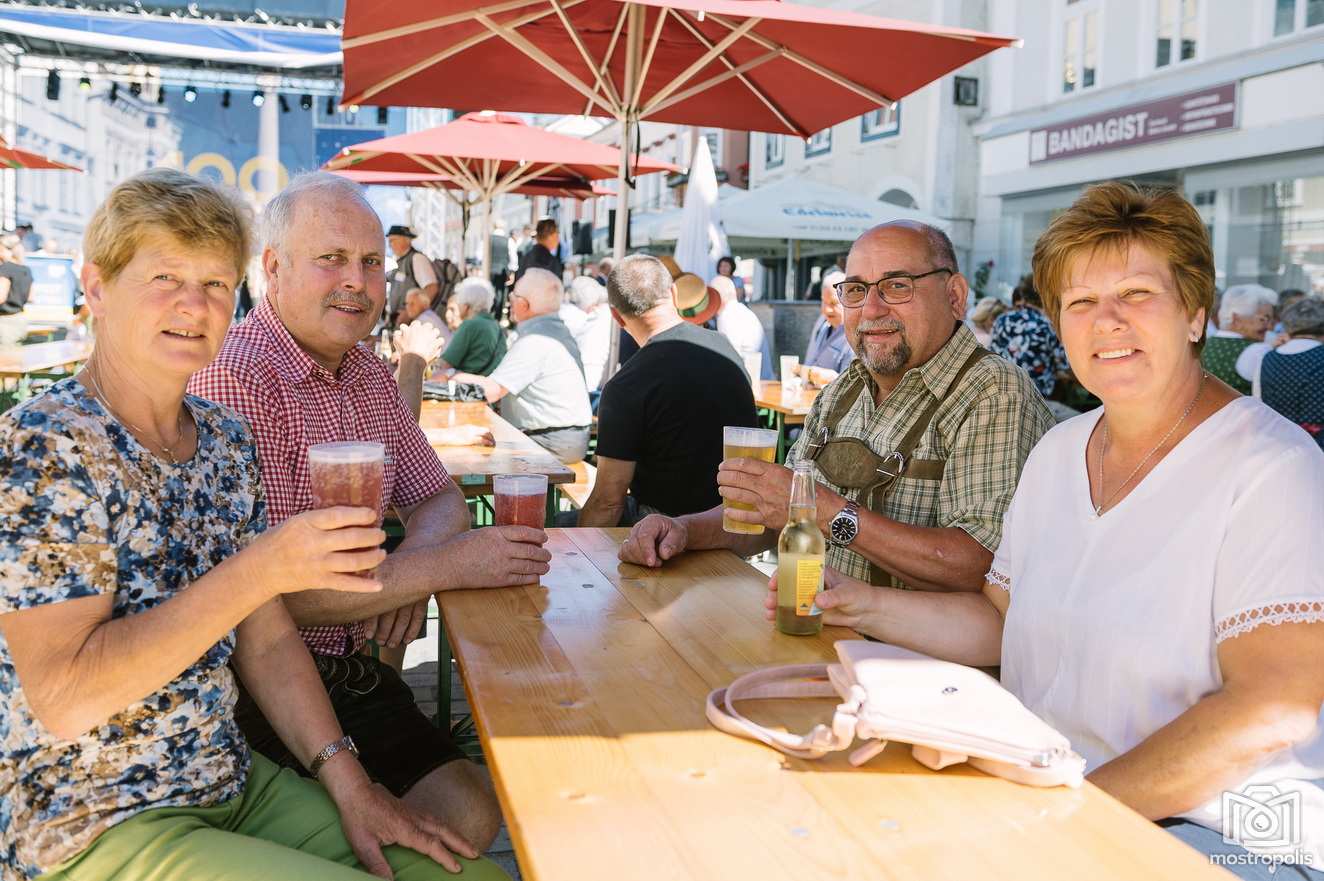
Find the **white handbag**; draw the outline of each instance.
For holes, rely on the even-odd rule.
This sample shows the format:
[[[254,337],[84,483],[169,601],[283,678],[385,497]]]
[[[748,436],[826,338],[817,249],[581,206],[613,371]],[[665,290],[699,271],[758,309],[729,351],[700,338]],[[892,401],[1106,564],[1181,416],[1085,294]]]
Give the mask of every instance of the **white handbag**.
[[[867,742],[848,757],[852,765],[861,765],[881,752],[890,740],[911,744],[914,759],[935,771],[964,761],[987,773],[1031,786],[1081,786],[1086,760],[1072,750],[1067,739],[1032,713],[992,677],[977,669],[939,660],[895,646],[861,640],[841,640],[835,644],[840,663],[782,666],[753,671],[707,696],[708,721],[724,732],[757,740],[795,757],[811,759],[849,748],[857,738]],[[734,702],[750,699],[839,696],[843,700],[834,713],[831,727],[820,724],[803,737],[781,732],[754,723],[735,709]]]

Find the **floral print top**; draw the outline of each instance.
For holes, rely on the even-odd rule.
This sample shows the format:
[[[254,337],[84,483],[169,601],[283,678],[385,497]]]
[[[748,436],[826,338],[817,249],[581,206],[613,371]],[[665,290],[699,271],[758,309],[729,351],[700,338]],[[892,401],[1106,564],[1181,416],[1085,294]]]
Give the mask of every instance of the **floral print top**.
[[[175,595],[260,533],[267,523],[255,451],[248,425],[230,410],[192,396],[185,399],[198,428],[198,449],[192,460],[173,466],[154,457],[73,378],[0,416],[0,615],[85,597],[112,596],[112,619],[148,612]],[[150,807],[215,805],[241,795],[251,757],[233,717],[235,684],[227,663],[235,646],[233,630],[170,683],[70,741],[45,729],[30,707],[4,637],[0,634],[0,875],[8,881],[34,878],[85,849],[100,833]]]
[[[1040,311],[1026,306],[997,317],[993,324],[989,346],[990,350],[1012,362],[1026,371],[1041,394],[1047,399],[1055,390],[1058,372],[1065,372],[1069,367],[1064,349],[1049,319]]]

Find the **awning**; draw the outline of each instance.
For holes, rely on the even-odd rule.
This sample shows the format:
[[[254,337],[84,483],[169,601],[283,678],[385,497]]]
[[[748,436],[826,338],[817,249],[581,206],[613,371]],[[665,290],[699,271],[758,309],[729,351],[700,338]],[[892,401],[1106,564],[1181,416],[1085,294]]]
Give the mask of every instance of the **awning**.
[[[130,54],[145,59],[190,59],[218,65],[306,71],[341,64],[340,34],[333,30],[186,19],[136,13],[115,13],[0,4],[0,33],[15,35],[40,44],[47,43],[62,47],[82,47],[101,59],[108,53]],[[67,50],[48,54],[75,55]]]
[[[746,190],[724,184],[719,190],[719,211],[722,225],[733,249],[739,250],[738,240],[751,239],[851,242],[873,226],[895,220],[911,220],[946,229],[948,225],[941,220],[917,211],[875,200],[841,188],[801,178],[787,177],[768,185]],[[631,237],[635,244],[675,241],[681,222],[681,211],[677,209],[656,215],[639,215],[632,219]]]

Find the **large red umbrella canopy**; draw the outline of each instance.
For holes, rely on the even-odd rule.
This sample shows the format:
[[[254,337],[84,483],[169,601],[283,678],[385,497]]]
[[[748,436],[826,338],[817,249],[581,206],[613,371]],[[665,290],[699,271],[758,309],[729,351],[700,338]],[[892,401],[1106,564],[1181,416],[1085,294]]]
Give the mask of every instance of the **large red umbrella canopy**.
[[[1015,39],[965,30],[769,0],[512,0],[491,4],[461,0],[347,0],[344,31],[345,103],[496,108],[502,110],[593,115],[805,136],[889,103]]]
[[[427,173],[400,173],[360,170],[351,168],[332,172],[338,175],[364,185],[419,187],[452,190],[463,189],[462,185],[449,176]],[[613,195],[613,190],[583,182],[545,178],[532,181],[511,191],[519,195],[556,197],[583,200],[596,197]]]
[[[446,175],[470,190],[500,194],[526,182],[551,178],[580,183],[617,176],[619,151],[614,147],[552,132],[529,124],[514,115],[491,113],[470,113],[444,125],[349,146],[327,164],[326,168],[403,173],[429,173]],[[675,166],[649,158],[639,163],[638,173],[673,171]]]

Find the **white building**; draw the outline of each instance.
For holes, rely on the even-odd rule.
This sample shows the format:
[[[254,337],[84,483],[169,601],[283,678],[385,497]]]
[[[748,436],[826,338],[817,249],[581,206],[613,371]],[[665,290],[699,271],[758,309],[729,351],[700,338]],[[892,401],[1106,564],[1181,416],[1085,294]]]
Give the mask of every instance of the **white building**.
[[[1024,38],[1024,50],[994,53],[989,62],[989,117],[976,125],[980,149],[979,203],[975,239],[975,261],[995,260],[994,278],[1010,282],[1028,269],[1034,242],[1056,213],[1066,208],[1092,182],[1116,178],[1179,188],[1202,211],[1213,237],[1219,286],[1255,281],[1276,289],[1307,286],[1324,292],[1324,5],[1314,0],[989,0],[989,29]]]
[[[150,86],[135,98],[126,84],[118,87],[114,101],[110,100],[110,82],[98,79],[89,90],[80,88],[77,74],[63,74],[57,99],[48,99],[46,71],[21,68],[15,79],[14,144],[82,169],[83,173],[33,170],[14,172],[16,221],[32,223],[42,238],[55,240],[60,251],[72,252],[80,248],[83,230],[92,213],[115,184],[138,172],[165,162],[179,150],[180,128],[155,100],[155,86]]]

